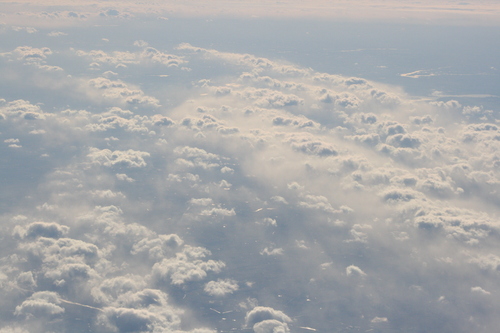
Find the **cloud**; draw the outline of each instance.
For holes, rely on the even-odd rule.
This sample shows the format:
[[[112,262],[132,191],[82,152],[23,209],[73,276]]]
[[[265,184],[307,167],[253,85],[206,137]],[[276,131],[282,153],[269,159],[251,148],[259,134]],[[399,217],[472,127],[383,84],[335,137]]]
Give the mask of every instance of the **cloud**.
[[[19,288],[26,290],[33,290],[37,285],[32,272],[28,271],[29,272],[22,272],[17,278],[16,282]]]
[[[429,332],[450,328],[458,332],[495,330],[498,303],[493,297],[498,270],[498,203],[500,188],[498,169],[499,126],[485,108],[464,107],[456,101],[436,102],[412,98],[398,89],[364,79],[323,73],[281,61],[182,44],[170,52],[154,49],[154,39],[117,48],[110,36],[109,43],[89,46],[93,50],[64,51],[56,44],[67,37],[49,38],[44,32],[39,34],[51,48],[25,48],[3,55],[1,60],[22,68],[23,81],[7,76],[5,86],[21,81],[24,88],[8,90],[0,101],[2,195],[4,229],[0,249],[1,319],[10,330],[64,331],[81,324],[82,330],[204,332],[248,329],[258,333],[289,331],[310,326],[319,331],[346,330],[355,326],[364,331],[386,324],[399,331],[418,330]],[[65,68],[61,73],[49,72],[28,64],[41,64],[54,60]],[[109,12],[102,20],[126,20]],[[168,77],[150,77],[166,69]],[[209,308],[220,309],[223,320]],[[177,70],[189,64],[191,71]],[[94,62],[98,70],[87,69]]]
[[[212,296],[216,296],[219,297],[224,296],[228,294],[231,294],[239,289],[237,282],[234,280],[228,279],[222,280],[220,279],[216,281],[211,281],[206,284],[204,288],[204,291],[208,294]]]
[[[57,293],[46,291],[38,292],[35,293],[27,299],[20,305],[16,307],[14,314],[20,316],[24,315],[25,316],[43,317],[47,316],[52,317],[57,316],[62,314],[66,311],[59,305],[61,302]]]
[[[269,320],[275,320],[282,323],[288,323],[292,322],[291,318],[281,311],[268,307],[258,306],[246,313],[245,322],[246,326],[251,327],[259,323]]]
[[[358,267],[354,265],[349,265],[351,266],[346,267],[346,274],[347,276],[360,277],[366,276],[366,273]]]
[[[212,271],[216,273],[220,272],[225,266],[224,262],[211,260],[205,261],[201,259],[211,254],[209,250],[199,247],[186,246],[181,252],[176,253],[175,257],[166,259],[164,259],[153,266],[152,271],[155,277],[162,280],[169,278],[172,284],[177,285],[181,285],[188,281],[196,281],[205,279],[207,277],[208,273]]]
[[[49,223],[45,222],[33,222],[25,227],[15,226],[14,233],[18,235],[22,238],[33,238],[40,237],[59,238],[63,236],[68,233],[69,227],[62,225],[60,225],[54,222]]]
[[[140,167],[144,167],[147,165],[144,158],[150,156],[150,154],[146,152],[136,151],[132,150],[122,151],[113,151],[106,149],[101,150],[97,148],[90,148],[90,152],[87,156],[92,164],[102,165],[110,167],[113,166]]]
[[[388,322],[388,319],[385,317],[375,317],[370,321],[373,323],[381,323]]]
[[[483,295],[490,295],[491,293],[478,286],[474,287],[471,287],[471,292],[476,293]]]

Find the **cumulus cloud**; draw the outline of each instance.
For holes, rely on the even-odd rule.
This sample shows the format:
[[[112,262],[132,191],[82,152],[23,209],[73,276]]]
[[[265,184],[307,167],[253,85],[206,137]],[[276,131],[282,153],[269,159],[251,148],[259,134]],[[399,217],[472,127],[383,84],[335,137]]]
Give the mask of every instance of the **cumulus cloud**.
[[[385,317],[375,317],[370,321],[373,323],[381,323],[388,322],[388,319]]]
[[[22,60],[29,63],[38,63],[42,62],[47,59],[47,56],[52,54],[51,49],[47,47],[41,48],[35,48],[28,46],[20,46],[13,50],[12,53],[18,60]]]
[[[181,285],[188,281],[193,281],[202,280],[207,277],[208,273],[212,271],[216,273],[220,272],[225,266],[224,262],[211,260],[204,261],[203,258],[211,254],[210,251],[200,247],[196,247],[186,246],[182,252],[178,252],[175,257],[166,259],[164,259],[153,266],[153,273],[157,278],[162,279],[169,278],[172,284],[177,285]]]
[[[349,265],[351,266],[346,267],[346,275],[355,277],[356,276],[361,277],[366,276],[366,273],[358,267],[354,265]]]
[[[38,317],[51,316],[49,317],[60,315],[66,311],[62,307],[58,305],[61,301],[58,294],[53,292],[45,291],[37,292],[24,301],[21,305],[17,306],[14,313],[17,315],[21,315]]]
[[[126,83],[120,80],[112,80],[102,77],[96,78],[88,81],[88,94],[98,94],[105,99],[114,100],[122,103],[126,105],[131,105],[142,104],[154,106],[158,106],[158,100],[153,97],[145,95],[142,90],[134,87],[131,87]]]
[[[250,327],[252,327],[257,324],[266,321],[270,320],[274,320],[283,323],[289,323],[293,320],[281,311],[268,307],[259,306],[254,308],[246,314],[245,320],[245,324]]]
[[[106,149],[101,150],[97,148],[90,148],[90,152],[87,156],[91,163],[110,167],[111,166],[120,165],[130,167],[143,167],[147,165],[144,158],[150,156],[149,152],[144,152],[131,150],[123,151],[113,151]]]
[[[230,294],[238,290],[238,285],[236,281],[234,280],[228,279],[222,280],[220,279],[216,281],[211,281],[206,284],[204,288],[204,291],[208,294],[212,296],[225,296],[226,294]]]
[[[483,295],[490,295],[491,293],[478,286],[474,287],[471,287],[471,292],[476,293]]]
[[[76,54],[81,57],[85,57],[99,64],[107,64],[116,66],[123,65],[135,65],[147,63],[152,64],[160,64],[169,67],[178,67],[186,62],[183,57],[162,52],[152,47],[148,47],[147,43],[143,41],[134,41],[134,46],[142,47],[144,49],[139,52],[130,52],[126,51],[122,52],[117,51],[110,53],[100,50],[85,51],[81,50],[75,50]]]
[[[60,225],[54,222],[49,223],[45,222],[34,222],[24,227],[16,226],[13,232],[23,238],[47,237],[52,238],[59,238],[68,233],[69,227],[62,225]]]
[[[10,326],[2,328],[0,330],[1,333],[28,333],[28,331],[22,328],[13,326]]]
[[[234,209],[229,210],[224,208],[213,208],[209,210],[203,210],[200,214],[200,215],[211,216],[226,216],[228,217],[236,215]]]

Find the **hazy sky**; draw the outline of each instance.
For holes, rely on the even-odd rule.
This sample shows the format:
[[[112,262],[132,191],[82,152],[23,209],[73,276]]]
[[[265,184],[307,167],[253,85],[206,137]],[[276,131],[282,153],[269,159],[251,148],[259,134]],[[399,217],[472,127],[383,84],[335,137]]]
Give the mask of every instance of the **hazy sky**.
[[[131,16],[167,14],[185,17],[200,17],[219,16],[245,18],[249,17],[290,18],[302,19],[308,17],[334,19],[393,21],[429,23],[475,24],[499,25],[500,5],[496,0],[478,0],[469,2],[458,0],[420,1],[398,0],[313,0],[305,2],[298,0],[271,1],[265,0],[212,0],[208,1],[194,0],[140,1],[127,0],[123,1],[102,0],[81,1],[61,0],[45,1],[41,4],[31,0],[21,0],[14,2],[2,1],[6,20],[19,22],[19,13],[26,14],[30,13],[36,16],[46,10],[46,14],[62,11],[77,11],[90,17],[97,13],[113,10]],[[44,21],[47,25],[55,23]],[[63,20],[59,20],[58,24],[62,24]]]
[[[44,1],[44,6],[27,1],[0,2],[0,219],[0,333],[71,332],[249,332],[260,333],[333,332],[494,332],[499,325],[500,220],[500,45],[499,6],[493,1],[464,2],[356,1],[164,1],[140,3],[135,1]]]

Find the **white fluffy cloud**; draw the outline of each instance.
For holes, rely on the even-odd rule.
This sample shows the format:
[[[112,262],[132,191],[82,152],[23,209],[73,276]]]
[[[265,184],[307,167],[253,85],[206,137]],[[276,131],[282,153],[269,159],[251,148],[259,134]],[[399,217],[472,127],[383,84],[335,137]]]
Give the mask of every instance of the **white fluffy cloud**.
[[[59,305],[61,302],[57,293],[46,291],[41,292],[37,292],[27,299],[20,305],[16,307],[14,314],[19,315],[19,316],[24,315],[28,317],[50,316],[51,317],[61,315],[66,311]]]
[[[204,288],[204,291],[208,294],[212,296],[223,296],[227,294],[230,294],[238,290],[238,285],[236,281],[234,280],[228,279],[222,280],[220,279],[216,281],[211,281],[206,284]]]
[[[101,150],[97,148],[90,148],[90,152],[87,156],[91,162],[91,163],[100,165],[109,166],[121,165],[131,167],[143,167],[147,165],[144,158],[150,156],[149,152],[144,152],[131,150],[123,151],[113,151],[106,149]]]
[[[161,262],[157,263],[153,266],[153,273],[157,278],[162,279],[170,278],[172,284],[177,285],[181,285],[188,281],[193,281],[202,280],[207,276],[208,272],[213,272],[218,273],[225,266],[224,262],[211,260],[203,261],[203,258],[212,253],[204,248],[196,247],[186,246],[182,252],[178,252],[174,258],[163,259]]]
[[[281,311],[273,309],[274,308],[266,307],[259,306],[254,308],[246,314],[245,320],[245,324],[250,327],[254,327],[260,323],[264,322],[273,321],[269,326],[274,326],[275,321],[284,324],[289,323],[292,321],[286,314]],[[267,332],[265,329],[261,332]]]

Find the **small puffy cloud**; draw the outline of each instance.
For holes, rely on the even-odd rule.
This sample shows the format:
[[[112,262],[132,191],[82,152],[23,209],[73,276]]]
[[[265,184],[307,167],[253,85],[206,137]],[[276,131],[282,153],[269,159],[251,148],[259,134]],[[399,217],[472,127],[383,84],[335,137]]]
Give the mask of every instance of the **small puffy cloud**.
[[[388,319],[385,317],[374,317],[371,321],[371,323],[383,323],[388,322]]]
[[[222,167],[220,171],[222,172],[220,173],[227,174],[232,174],[234,173],[234,169],[233,169],[229,167],[225,166],[223,167]]]
[[[153,122],[155,126],[166,126],[166,127],[174,125],[175,123],[173,120],[167,117],[160,115],[154,115],[152,118]]]
[[[143,40],[138,40],[134,41],[133,45],[139,47],[144,47],[148,46],[148,43]]]
[[[14,313],[16,315],[23,315],[29,317],[51,317],[59,315],[65,312],[65,309],[59,305],[61,302],[59,295],[57,293],[48,291],[40,291],[42,292],[37,292],[24,301],[23,301],[21,305],[17,306]]]
[[[187,246],[180,252],[176,253],[175,257],[163,259],[162,261],[155,264],[152,269],[153,275],[162,280],[168,278],[173,285],[181,285],[188,281],[198,281],[207,277],[208,272],[213,272],[218,273],[226,265],[221,261],[217,261],[211,260],[205,261],[202,259],[212,253],[204,248],[198,247]]]
[[[212,296],[216,296],[219,297],[224,296],[228,294],[231,294],[239,289],[238,284],[235,280],[227,279],[219,279],[216,281],[211,281],[206,284],[205,283],[204,291],[208,294]]]
[[[34,222],[24,227],[16,226],[13,233],[22,238],[32,238],[41,237],[58,238],[62,237],[68,233],[69,227],[53,222]]]
[[[346,275],[349,276],[358,277],[362,277],[366,276],[366,273],[358,267],[354,265],[349,265],[351,266],[346,267]]]
[[[23,147],[19,144],[20,142],[20,140],[19,139],[11,138],[9,139],[5,139],[4,142],[5,143],[11,148],[19,148]]]
[[[256,223],[267,226],[271,226],[276,227],[277,225],[277,221],[274,219],[267,217],[261,220]]]
[[[478,286],[474,287],[471,287],[471,292],[478,294],[485,295],[490,295],[491,293]]]
[[[46,35],[50,37],[54,37],[65,36],[69,34],[59,31],[53,31],[49,33]]]
[[[130,177],[125,174],[116,174],[116,178],[122,181],[130,182],[134,182],[135,181],[134,179]]]
[[[150,156],[149,152],[136,151],[130,149],[126,151],[118,151],[120,150],[113,151],[106,149],[90,148],[89,154],[87,156],[91,163],[110,167],[115,166],[122,166],[136,168],[143,167],[147,165],[144,158]]]
[[[258,323],[270,320],[274,320],[281,323],[290,323],[292,322],[291,318],[281,311],[270,308],[272,307],[257,306],[247,313],[245,317],[245,325],[248,327],[253,327]]]
[[[21,100],[16,100],[9,102],[5,105],[0,108],[3,113],[9,117],[16,117],[23,118],[27,120],[42,120],[46,119],[47,114],[42,111],[39,105],[32,104],[28,101],[20,99]]]

